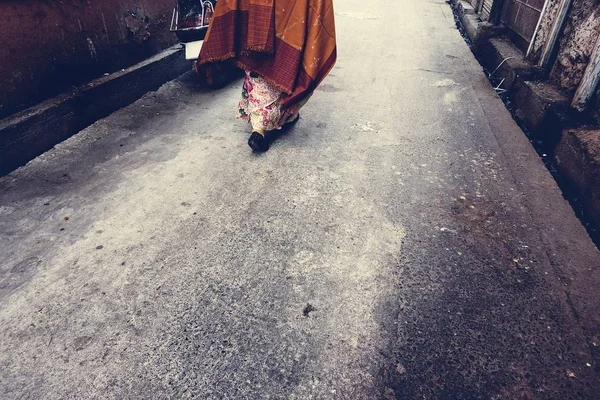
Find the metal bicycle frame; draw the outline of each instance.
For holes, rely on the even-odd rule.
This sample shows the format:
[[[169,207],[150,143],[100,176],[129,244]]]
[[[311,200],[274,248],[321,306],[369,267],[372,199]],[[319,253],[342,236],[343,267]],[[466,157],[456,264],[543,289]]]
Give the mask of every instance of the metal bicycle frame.
[[[203,29],[209,26],[204,24],[205,18],[205,12],[208,7],[214,14],[214,6],[211,1],[205,0],[198,0],[202,8],[202,12],[201,17],[202,25],[194,27],[185,28],[179,29],[178,25],[179,19],[179,2],[177,2],[175,7],[173,11],[172,19],[170,29],[171,32],[178,31],[185,31]]]

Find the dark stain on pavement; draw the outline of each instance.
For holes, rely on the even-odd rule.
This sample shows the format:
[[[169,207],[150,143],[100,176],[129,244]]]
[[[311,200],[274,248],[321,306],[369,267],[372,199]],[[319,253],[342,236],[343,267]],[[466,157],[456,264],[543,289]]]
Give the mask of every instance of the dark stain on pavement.
[[[303,311],[303,316],[305,317],[309,317],[310,313],[317,310],[309,303],[307,303],[307,304]]]
[[[42,261],[37,257],[29,257],[15,264],[14,264],[6,274],[0,269],[1,274],[0,275],[0,301],[7,295],[25,283],[37,272],[38,268]]]
[[[528,227],[528,218],[514,218],[521,213],[508,209],[503,203],[468,197],[450,203],[454,226],[433,240],[418,232],[407,238],[404,250],[406,256],[400,269],[398,298],[380,307],[389,314],[380,324],[388,327],[390,310],[397,312],[397,335],[390,349],[391,357],[382,372],[382,396],[394,396],[398,399],[430,398],[449,399],[500,399],[509,398],[530,399],[549,398],[572,399],[593,399],[597,390],[589,382],[597,382],[591,365],[592,361],[576,320],[571,316],[562,286],[556,279],[542,249],[528,247],[528,243],[537,233]],[[429,262],[424,264],[418,260],[427,253]]]
[[[93,338],[88,336],[83,336],[75,338],[73,345],[76,351],[80,351],[86,348],[93,340]]]
[[[341,90],[332,85],[328,84],[323,84],[319,86],[317,90],[325,92],[337,92]]]

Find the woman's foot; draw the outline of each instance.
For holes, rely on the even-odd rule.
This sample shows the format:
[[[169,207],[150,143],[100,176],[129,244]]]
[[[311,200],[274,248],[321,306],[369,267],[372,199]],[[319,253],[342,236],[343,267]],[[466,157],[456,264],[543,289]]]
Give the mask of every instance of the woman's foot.
[[[269,150],[269,145],[268,140],[265,135],[255,131],[253,131],[248,141],[248,145],[252,148],[253,151],[258,152],[265,152]]]

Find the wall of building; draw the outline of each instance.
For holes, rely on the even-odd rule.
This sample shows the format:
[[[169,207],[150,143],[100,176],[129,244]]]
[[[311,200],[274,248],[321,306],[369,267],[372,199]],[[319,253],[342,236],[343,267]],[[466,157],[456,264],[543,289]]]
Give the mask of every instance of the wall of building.
[[[596,42],[600,33],[600,0],[574,0],[571,11],[570,12],[560,41],[560,45],[556,60],[550,76],[551,81],[556,84],[563,90],[571,94],[575,92],[582,78],[588,64]]]
[[[600,36],[600,0],[573,0],[572,5],[569,12],[559,40],[559,45],[550,68],[549,78],[551,83],[571,97],[576,91],[588,65],[596,42]],[[529,57],[535,65],[539,62],[544,46],[547,42],[551,31],[556,22],[559,5],[563,0],[548,0],[546,16],[542,20],[537,35],[533,43]],[[600,122],[600,89],[590,107],[593,116]]]
[[[528,0],[525,2],[522,0],[504,0],[503,9],[501,15],[501,21],[509,28],[509,32],[514,43],[524,51],[526,51],[534,34],[545,0]]]
[[[70,87],[87,81],[103,74],[116,71],[140,61],[175,43],[177,38],[169,30],[174,0],[63,0],[5,0],[0,3],[0,13],[2,20],[0,27],[0,112],[0,118],[66,90]]]
[[[531,46],[530,58],[535,64],[539,61],[542,55],[544,44],[548,41],[550,33],[556,21],[556,17],[560,4],[562,0],[548,0],[548,4],[546,6],[546,13],[541,22],[536,36]]]

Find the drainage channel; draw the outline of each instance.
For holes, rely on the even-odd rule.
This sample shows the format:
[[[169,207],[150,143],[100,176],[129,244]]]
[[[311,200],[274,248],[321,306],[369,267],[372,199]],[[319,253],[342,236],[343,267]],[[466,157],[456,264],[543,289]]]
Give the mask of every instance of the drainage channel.
[[[564,197],[569,203],[577,216],[587,231],[595,245],[600,251],[600,228],[594,221],[581,200],[578,196],[575,189],[562,175],[557,167],[554,156],[554,148],[550,145],[538,139],[533,138],[529,131],[519,120],[516,116],[516,111],[512,104],[508,92],[498,94],[511,114],[515,121],[524,133],[557,183]],[[465,41],[472,50],[472,42],[468,36],[460,19],[456,5],[451,0],[447,2],[453,10],[454,18],[457,28]],[[482,67],[485,73],[493,87],[497,87],[501,82],[501,80],[493,78],[490,72],[484,67],[478,55],[473,52],[473,54]]]

